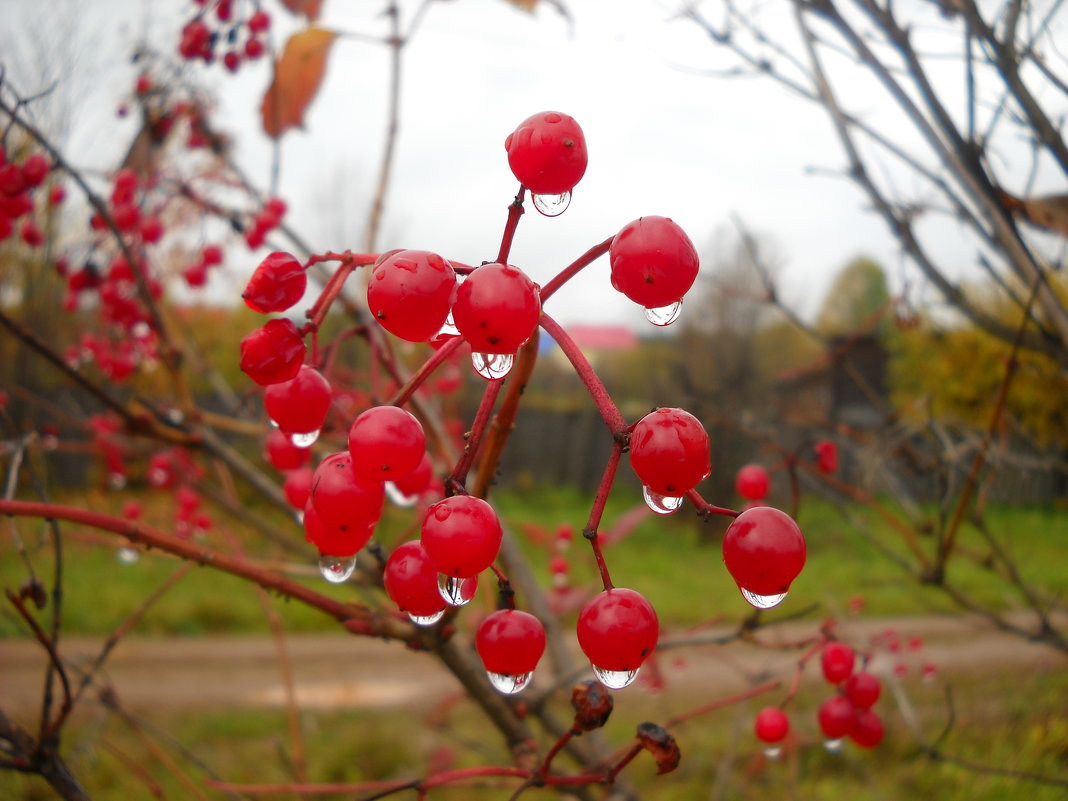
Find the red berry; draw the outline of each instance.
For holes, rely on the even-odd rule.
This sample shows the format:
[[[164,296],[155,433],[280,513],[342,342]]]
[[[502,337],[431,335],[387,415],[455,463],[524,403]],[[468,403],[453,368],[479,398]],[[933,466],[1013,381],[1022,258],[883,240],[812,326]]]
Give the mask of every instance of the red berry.
[[[42,232],[35,222],[31,219],[26,219],[21,226],[20,234],[23,241],[30,247],[38,247],[44,243],[44,236]]]
[[[877,701],[881,693],[881,683],[877,677],[867,672],[856,672],[847,678],[844,687],[844,692],[854,706],[860,709],[868,709]]]
[[[762,466],[755,464],[747,464],[738,471],[735,481],[735,488],[739,495],[750,500],[758,500],[766,497],[770,484],[768,473]]]
[[[297,374],[306,355],[306,346],[293,322],[284,318],[270,320],[262,327],[250,333],[241,342],[240,369],[257,383],[264,386],[291,380]]]
[[[827,739],[836,740],[848,734],[853,728],[856,712],[852,704],[846,697],[836,694],[821,704],[818,711],[818,721],[822,732]]]
[[[679,408],[659,408],[644,417],[632,429],[630,444],[630,459],[632,467],[644,485],[657,495],[680,498],[710,474],[710,441],[705,429],[694,416]]]
[[[269,29],[271,20],[269,14],[262,10],[257,10],[248,20],[248,26],[250,31],[254,33],[263,33]]]
[[[309,502],[304,510],[303,522],[307,541],[315,546],[322,556],[348,557],[357,553],[370,539],[374,530],[374,523],[342,528],[330,525],[320,516],[313,504]]]
[[[399,338],[413,342],[425,341],[440,330],[450,311],[456,291],[455,273],[450,263],[436,254],[425,251],[403,250],[393,254],[376,265],[368,282],[367,299],[370,310],[382,326]]]
[[[26,184],[26,180],[20,167],[14,163],[10,163],[0,166],[0,194],[12,197],[21,193],[27,188]]]
[[[241,60],[240,55],[236,52],[231,50],[226,52],[223,57],[223,63],[225,68],[230,72],[235,72],[239,69]]]
[[[21,169],[23,179],[28,187],[37,187],[43,182],[48,173],[50,166],[48,159],[42,154],[36,153],[29,156],[23,164]]]
[[[488,502],[471,496],[460,495],[447,498],[430,506],[426,512],[422,526],[421,539],[427,553],[440,572],[452,577],[466,578],[482,573],[496,558],[504,535],[496,513]]]
[[[579,613],[577,625],[577,636],[581,648],[594,667],[599,679],[608,686],[617,688],[629,684],[642,664],[655,648],[660,633],[657,616],[652,606],[640,593],[629,589],[613,588],[600,593],[588,602]]]
[[[803,568],[806,555],[806,546],[803,534],[793,519],[781,511],[772,507],[753,507],[741,513],[728,527],[723,539],[723,553],[725,565],[746,598],[751,604],[765,608],[779,603],[788,591],[791,583]]]
[[[855,654],[852,648],[844,643],[836,641],[830,641],[824,646],[821,656],[821,666],[824,677],[830,684],[838,684],[846,680],[852,673],[855,661]]]
[[[64,201],[66,194],[65,187],[61,184],[56,184],[51,189],[49,193],[49,204],[53,206],[59,205]]]
[[[246,41],[244,49],[246,57],[251,60],[255,60],[261,57],[265,51],[265,47],[262,41],[257,38],[251,38]]]
[[[880,744],[884,736],[884,728],[881,718],[875,713],[867,709],[863,709],[856,712],[851,727],[848,732],[851,739],[862,748],[873,748]]]
[[[283,492],[288,503],[294,508],[299,510],[304,508],[307,504],[309,499],[313,472],[309,466],[287,471],[283,485]]]
[[[326,457],[316,468],[312,479],[311,502],[323,523],[341,531],[361,531],[369,525],[373,526],[380,519],[384,504],[384,487],[382,483],[368,483],[357,480],[352,468],[351,456],[347,450]]]
[[[417,467],[411,472],[406,475],[391,479],[398,491],[407,496],[418,496],[428,490],[434,478],[433,467],[429,454],[424,452]]]
[[[557,195],[571,191],[585,173],[588,159],[584,135],[577,122],[568,115],[553,111],[536,114],[523,121],[505,141],[509,165],[516,178],[535,195]]]
[[[516,267],[498,263],[491,263],[476,268],[458,288],[452,310],[456,327],[467,340],[475,353],[498,354],[513,354],[530,338],[537,326],[541,308],[538,286]]]
[[[419,540],[412,540],[399,545],[390,556],[384,568],[383,581],[386,593],[400,609],[417,618],[433,617],[448,606],[438,590],[438,571]]]
[[[396,406],[378,406],[365,411],[358,416],[351,426],[348,437],[348,445],[353,461],[353,469],[358,478],[364,481],[385,481],[408,475],[417,468],[426,451],[426,441],[422,427],[418,420],[408,412]]]
[[[611,281],[614,288],[636,303],[650,309],[668,306],[682,299],[695,281],[699,267],[699,258],[694,245],[682,229],[669,218],[657,216],[647,216],[627,224],[614,238],[610,248]]]
[[[285,433],[309,433],[319,431],[329,411],[332,400],[331,384],[315,369],[307,365],[301,365],[295,377],[289,381],[270,385],[266,389],[264,399],[267,414]]]
[[[277,469],[281,471],[293,470],[309,463],[311,456],[311,451],[307,448],[300,447],[294,444],[290,436],[280,429],[274,429],[268,434],[265,446],[265,455],[268,461]]]
[[[216,266],[222,263],[224,257],[224,253],[222,247],[216,244],[209,244],[204,247],[201,254],[201,261],[206,266]]]
[[[119,205],[133,203],[138,186],[138,178],[136,173],[130,168],[122,168],[115,176],[111,199],[112,203],[117,206]]]
[[[304,268],[296,258],[286,252],[274,252],[265,257],[253,274],[242,296],[249,308],[261,313],[279,312],[287,310],[301,300],[307,287],[307,278]]]
[[[816,443],[814,447],[817,457],[817,466],[820,471],[826,473],[832,473],[836,472],[838,463],[838,452],[836,444],[833,442],[824,440]]]
[[[512,609],[495,611],[483,620],[476,633],[476,648],[491,681],[498,690],[509,693],[517,692],[528,685],[532,674],[546,647],[546,635],[544,627],[538,619],[529,613]]]
[[[766,743],[773,744],[782,741],[786,736],[789,730],[789,718],[779,707],[766,707],[759,712],[755,720],[755,733],[758,739]]]
[[[152,216],[142,219],[140,226],[141,238],[146,243],[153,244],[159,242],[163,235],[165,229],[162,222],[158,217]]]

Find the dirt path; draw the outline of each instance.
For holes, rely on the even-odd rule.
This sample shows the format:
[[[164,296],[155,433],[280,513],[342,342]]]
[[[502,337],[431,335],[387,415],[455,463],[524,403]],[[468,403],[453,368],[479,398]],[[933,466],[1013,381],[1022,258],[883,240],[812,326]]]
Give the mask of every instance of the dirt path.
[[[120,644],[108,660],[106,675],[130,709],[244,706],[279,706],[284,701],[274,643],[270,638],[207,637],[159,640],[130,638]],[[425,705],[459,690],[459,685],[426,654],[412,653],[400,644],[340,635],[297,635],[286,638],[301,705],[306,708],[344,708]],[[901,643],[900,652],[881,651],[872,669],[887,672],[899,661],[911,672],[930,662],[947,678],[959,673],[1009,671],[1028,673],[1068,670],[1068,657],[1048,647],[992,630],[973,619],[928,617],[890,620],[851,621],[841,625],[841,634],[858,645],[892,629]],[[733,642],[729,647],[705,646],[661,651],[659,664],[667,681],[666,692],[741,690],[753,675],[789,676],[798,652],[771,650]],[[31,640],[0,640],[0,707],[14,715],[30,714],[38,706],[45,660],[42,648]],[[76,664],[87,664],[100,649],[100,640],[70,638],[62,642],[62,656]],[[781,626],[761,633],[765,641],[786,641],[812,635],[816,623]],[[540,669],[535,686],[552,679]],[[922,646],[915,649],[908,645],[913,637],[922,638]],[[810,669],[807,677],[814,679],[818,671]]]

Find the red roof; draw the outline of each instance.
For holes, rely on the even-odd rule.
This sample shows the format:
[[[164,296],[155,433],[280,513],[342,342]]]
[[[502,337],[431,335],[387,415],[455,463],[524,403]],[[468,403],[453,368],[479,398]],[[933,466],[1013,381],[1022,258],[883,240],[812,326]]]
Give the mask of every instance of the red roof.
[[[638,346],[639,339],[634,331],[623,325],[580,325],[569,326],[566,331],[581,349],[624,350]]]

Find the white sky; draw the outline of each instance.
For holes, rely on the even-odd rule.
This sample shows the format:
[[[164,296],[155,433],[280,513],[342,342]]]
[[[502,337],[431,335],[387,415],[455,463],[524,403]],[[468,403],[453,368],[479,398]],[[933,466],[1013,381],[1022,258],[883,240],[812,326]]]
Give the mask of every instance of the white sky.
[[[503,138],[533,112],[554,109],[573,115],[585,130],[591,162],[566,214],[549,220],[527,206],[510,259],[542,284],[579,254],[642,214],[672,216],[703,251],[736,214],[755,233],[768,238],[782,259],[781,294],[805,313],[817,310],[832,274],[860,253],[876,257],[895,281],[901,269],[897,249],[881,221],[863,209],[863,195],[847,181],[808,172],[840,168],[844,161],[824,113],[764,79],[723,79],[700,72],[727,63],[727,58],[693,23],[671,19],[676,3],[660,1],[564,0],[574,16],[573,30],[545,1],[530,15],[500,0],[456,0],[434,3],[405,54],[400,139],[380,247],[426,248],[471,264],[495,257],[508,205],[518,185],[507,167]],[[306,117],[306,130],[289,133],[283,140],[281,194],[290,204],[290,221],[319,249],[359,248],[381,151],[386,109],[387,49],[350,38],[335,43],[323,89]],[[88,41],[99,79],[89,84],[85,109],[69,143],[77,163],[106,169],[118,160],[132,135],[132,121],[118,121],[112,114],[136,74],[127,57],[134,42],[144,35],[161,50],[174,51],[181,23],[191,16],[189,0],[66,1],[90,20],[72,29]],[[271,149],[259,126],[258,106],[270,74],[265,59],[232,77],[219,66],[200,71],[219,96],[219,123],[235,136],[237,159],[266,187]],[[609,287],[607,259],[602,259],[554,297],[546,310],[563,322],[620,322],[644,327],[643,312]],[[323,26],[351,32],[380,33],[386,29],[377,14],[385,2],[326,0]],[[237,274],[213,283],[214,295],[233,295],[259,258],[236,246],[229,256]],[[265,0],[278,45],[297,22],[271,0]],[[41,12],[37,0],[0,0],[3,11],[17,9],[28,19]]]

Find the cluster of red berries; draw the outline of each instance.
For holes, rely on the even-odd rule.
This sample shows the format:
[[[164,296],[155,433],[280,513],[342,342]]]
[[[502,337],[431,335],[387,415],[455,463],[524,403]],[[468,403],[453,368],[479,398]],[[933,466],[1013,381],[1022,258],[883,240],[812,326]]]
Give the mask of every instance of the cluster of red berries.
[[[22,219],[19,234],[23,242],[30,247],[39,247],[45,239],[40,228],[30,215],[34,210],[33,191],[43,184],[51,168],[50,162],[43,154],[34,153],[26,157],[22,164],[7,160],[4,148],[0,145],[0,241],[7,239],[15,229],[16,221]],[[62,188],[57,185],[49,199],[50,203],[62,202]]]
[[[220,51],[223,65],[231,72],[236,72],[244,61],[259,59],[267,50],[263,39],[271,24],[270,14],[258,8],[246,18],[235,18],[233,0],[192,0],[198,8],[195,17],[183,27],[178,50],[183,58],[190,61],[201,60],[208,65],[214,63]]]

